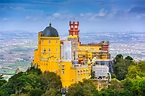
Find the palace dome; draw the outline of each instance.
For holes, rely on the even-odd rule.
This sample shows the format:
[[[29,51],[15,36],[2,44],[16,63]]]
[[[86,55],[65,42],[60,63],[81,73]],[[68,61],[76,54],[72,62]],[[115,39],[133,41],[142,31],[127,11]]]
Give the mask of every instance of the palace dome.
[[[51,22],[48,27],[45,28],[42,32],[42,36],[49,37],[59,37],[57,30],[51,26]]]

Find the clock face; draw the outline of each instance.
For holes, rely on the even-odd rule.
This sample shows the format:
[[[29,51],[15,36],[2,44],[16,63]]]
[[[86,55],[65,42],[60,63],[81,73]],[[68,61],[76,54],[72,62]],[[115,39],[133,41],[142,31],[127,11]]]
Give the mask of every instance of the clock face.
[[[73,28],[73,25],[71,25],[71,28]]]
[[[77,26],[74,27],[77,28]]]

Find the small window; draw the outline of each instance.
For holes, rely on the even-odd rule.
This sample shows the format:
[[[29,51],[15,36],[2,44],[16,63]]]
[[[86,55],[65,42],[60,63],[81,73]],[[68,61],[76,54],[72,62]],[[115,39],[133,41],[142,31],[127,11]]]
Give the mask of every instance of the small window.
[[[78,76],[80,73],[80,71],[78,71]]]
[[[82,70],[80,72],[82,75]]]
[[[64,71],[62,71],[62,74],[64,74]]]
[[[84,72],[85,74],[85,70],[83,70]]]
[[[43,54],[46,54],[46,49],[44,49],[43,52]]]
[[[49,47],[48,52],[50,52],[51,51]]]
[[[56,48],[56,52],[58,52],[58,48]]]
[[[86,70],[86,73],[88,73],[88,70]]]
[[[58,40],[56,40],[56,45],[58,42]]]
[[[62,70],[65,70],[65,65],[62,65]]]
[[[49,39],[48,41],[49,45],[51,42]]]

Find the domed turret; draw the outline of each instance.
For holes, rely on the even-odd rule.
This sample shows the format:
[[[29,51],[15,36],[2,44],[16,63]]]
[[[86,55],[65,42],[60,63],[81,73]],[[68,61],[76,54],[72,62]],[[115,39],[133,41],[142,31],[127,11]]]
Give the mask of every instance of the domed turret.
[[[49,37],[59,37],[57,30],[51,26],[51,22],[49,25],[49,26],[44,29],[42,33],[42,36]]]

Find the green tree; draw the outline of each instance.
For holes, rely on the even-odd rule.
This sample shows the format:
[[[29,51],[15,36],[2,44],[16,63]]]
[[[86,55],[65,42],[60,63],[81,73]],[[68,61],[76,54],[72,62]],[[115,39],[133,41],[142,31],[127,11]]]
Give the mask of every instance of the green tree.
[[[0,96],[5,96],[3,91],[2,91],[0,87]]]
[[[16,96],[18,95],[12,94],[9,96]]]
[[[115,74],[117,79],[120,80],[122,80],[126,78],[126,74],[128,73],[128,68],[133,62],[128,58],[133,58],[129,56],[126,57],[126,59],[123,59],[123,56],[120,54],[118,54],[115,58],[115,60],[114,58],[115,63],[113,67],[114,73]]]
[[[122,54],[118,54],[118,56],[117,54],[114,60],[115,63],[121,61],[119,60],[123,59],[123,55]]]
[[[37,86],[38,88],[40,84],[39,81],[40,79],[38,78],[40,77],[35,74],[28,74],[24,73],[19,77],[16,76],[22,73],[19,73],[15,75],[11,78],[10,79],[8,83],[8,86],[6,87],[12,86],[10,87],[13,91],[14,89],[15,94],[26,93],[32,90],[33,89],[37,88]]]
[[[95,77],[95,71],[94,73],[91,69],[91,79],[94,79]]]
[[[130,56],[125,57],[126,61],[127,60],[133,61],[133,58]]]
[[[7,81],[3,78],[3,75],[0,75],[0,87],[4,85]]]
[[[16,74],[9,79],[9,81],[0,88],[1,89],[0,94],[4,94],[6,96],[10,96],[12,94],[20,96],[21,95],[27,95],[28,93],[33,94],[37,91],[38,91],[41,93],[43,90],[45,94],[46,89],[48,92],[52,92],[52,90],[48,90],[52,88],[58,91],[56,92],[59,93],[60,88],[61,90],[62,84],[60,78],[60,77],[55,74],[57,73],[51,72],[46,72],[42,73],[40,69],[32,67],[31,67],[25,72],[20,72],[17,74]],[[35,95],[30,95],[33,96],[37,96]]]
[[[39,68],[31,67],[27,69],[26,72],[28,74],[34,74],[38,75],[42,74],[42,72]]]
[[[129,78],[125,78],[125,79],[121,81],[123,85],[125,90],[127,90],[131,91],[131,87],[133,86],[133,81]]]
[[[79,82],[71,85],[70,87],[69,85],[68,92],[67,94],[66,92],[66,96],[93,96],[94,91],[95,93],[96,88],[92,81],[90,80],[88,80],[84,79],[83,82]]]
[[[19,95],[23,93],[27,93],[32,90],[38,87],[40,87],[40,79],[39,74],[41,74],[41,73],[40,69],[37,69],[31,68],[29,69],[25,72],[20,72],[17,74],[16,74],[10,78],[8,82],[3,86],[2,87],[1,89],[3,90],[4,94],[6,94],[6,96],[12,94],[14,94]]]
[[[145,69],[144,71],[145,67],[145,61],[141,61],[137,62],[132,62],[130,66],[128,68],[128,72],[126,76],[127,78],[121,82],[124,84],[124,92],[123,92],[119,94],[122,94],[118,96],[124,95],[125,96],[127,96],[126,94],[128,94],[128,96],[140,96],[144,96],[145,92]]]
[[[137,79],[139,75],[139,72],[136,66],[137,65],[133,65],[129,66],[128,70],[127,77],[133,79]]]
[[[100,92],[97,90],[96,89],[93,93],[93,96],[100,96]]]
[[[132,92],[130,90],[126,89],[125,90],[118,93],[117,96],[133,96]]]
[[[145,92],[145,77],[142,78],[134,82],[132,88],[131,87],[132,92],[134,95],[135,96],[144,96]]]
[[[141,61],[137,63],[137,68],[139,72],[139,76],[141,77],[145,77],[145,61]]]
[[[61,96],[60,92],[59,92],[55,89],[53,88],[51,88],[48,90],[43,94],[41,95],[44,96]]]
[[[114,73],[113,73],[111,73],[111,77],[112,79],[117,77],[116,76]]]
[[[18,78],[22,76],[23,72],[19,72],[21,73],[16,74],[10,78],[8,82],[3,86],[2,86],[1,90],[3,91],[6,96],[11,94],[15,94],[17,90],[18,93],[19,87],[18,88],[19,81],[18,83]]]
[[[143,77],[145,77],[145,69],[144,71],[145,67],[145,61],[139,61],[138,63],[134,63],[134,61],[128,68],[128,72],[127,77],[133,79],[139,79]]]
[[[104,89],[106,90],[102,90],[100,94],[100,96],[116,96],[116,92],[114,90],[110,89]]]
[[[31,96],[41,96],[45,91],[41,89],[37,88],[32,90],[29,92],[29,95]]]
[[[114,64],[113,68],[114,70],[114,74],[115,74],[117,79],[119,80],[123,80],[126,76],[128,69],[128,68],[126,64],[125,60],[121,59],[121,60]]]
[[[113,78],[110,83],[109,88],[109,89],[113,90],[117,90],[115,91],[119,92],[123,91],[123,84],[120,82],[122,81],[120,81],[115,78]]]
[[[24,93],[26,94],[23,93],[18,95],[21,96],[29,96],[29,94]]]
[[[40,75],[40,79],[41,87],[43,90],[49,90],[50,88],[54,88],[58,90],[61,89],[62,85],[60,78],[61,77],[55,74],[57,73],[46,71],[44,73]]]

